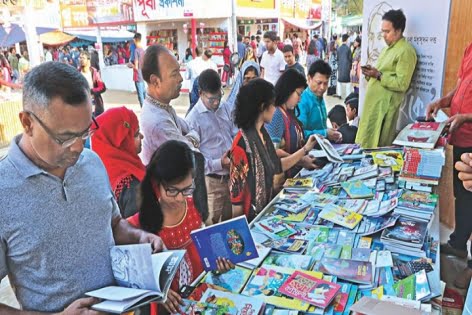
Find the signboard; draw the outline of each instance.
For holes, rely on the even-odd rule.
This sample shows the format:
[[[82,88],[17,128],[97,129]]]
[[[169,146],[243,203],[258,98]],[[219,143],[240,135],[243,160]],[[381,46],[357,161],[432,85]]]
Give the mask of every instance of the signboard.
[[[321,20],[322,18],[322,5],[321,1],[323,0],[312,0],[310,9],[309,10],[308,19],[315,20]]]
[[[236,0],[236,2],[237,6],[242,7],[256,8],[263,9],[275,9],[275,0]]]
[[[293,18],[294,16],[294,14],[295,0],[281,0],[280,3],[280,16],[282,17]]]
[[[295,0],[295,13],[294,17],[297,19],[306,19],[308,18],[310,9],[312,4],[312,0]]]
[[[397,128],[399,130],[414,120],[419,116],[423,116],[426,106],[431,102],[441,97],[444,70],[450,7],[450,0],[436,0],[434,7],[429,0],[391,0],[387,1],[375,0],[364,0],[361,64],[375,65],[381,51],[386,45],[381,30],[382,15],[392,9],[402,9],[406,17],[406,27],[404,35],[416,50],[418,59],[416,68],[410,88],[401,107]],[[362,120],[362,110],[367,82],[363,77],[360,83],[360,112]]]
[[[73,28],[102,25],[110,25],[129,24],[134,23],[133,5],[132,0],[118,0],[114,1],[106,0],[60,0],[60,11],[63,28]]]
[[[170,20],[190,17],[201,18],[214,18],[231,17],[231,2],[228,0],[134,0],[134,15],[135,21],[140,22],[162,20]]]

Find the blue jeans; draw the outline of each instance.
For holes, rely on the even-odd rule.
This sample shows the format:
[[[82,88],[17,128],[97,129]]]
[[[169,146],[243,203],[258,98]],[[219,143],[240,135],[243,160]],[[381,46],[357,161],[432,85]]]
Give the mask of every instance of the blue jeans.
[[[143,104],[145,96],[145,86],[144,81],[138,82],[140,81],[135,81],[135,85],[138,97],[139,102],[141,107],[143,106]]]

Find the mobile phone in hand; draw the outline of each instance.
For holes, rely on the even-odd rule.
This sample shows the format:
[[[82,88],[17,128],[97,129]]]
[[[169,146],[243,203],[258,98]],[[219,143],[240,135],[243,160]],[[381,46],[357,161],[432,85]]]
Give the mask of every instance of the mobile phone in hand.
[[[370,66],[372,65],[367,65],[369,64],[362,66],[361,65],[361,69],[366,70],[373,68]]]

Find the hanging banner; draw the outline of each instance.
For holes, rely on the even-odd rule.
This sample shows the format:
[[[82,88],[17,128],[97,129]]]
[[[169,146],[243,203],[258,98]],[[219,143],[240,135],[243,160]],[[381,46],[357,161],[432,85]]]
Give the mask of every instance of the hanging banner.
[[[321,20],[322,18],[322,0],[312,0],[311,2],[311,6],[309,10],[309,12],[308,19],[315,20]]]
[[[295,0],[281,0],[280,3],[280,17],[293,18],[294,16]]]
[[[397,130],[401,129],[419,116],[423,116],[427,105],[431,102],[441,97],[444,73],[450,6],[451,0],[436,0],[433,7],[429,0],[392,0],[388,1],[374,0],[364,0],[361,55],[361,65],[369,64],[374,66],[382,49],[386,46],[381,29],[382,17],[386,12],[392,9],[402,9],[406,17],[406,26],[404,35],[416,50],[418,60],[410,87],[401,106],[400,113],[397,125]],[[367,83],[363,77],[360,83],[360,114],[362,120],[362,109]]]
[[[297,19],[306,19],[308,18],[310,9],[312,4],[312,0],[295,0],[295,16],[293,16]]]

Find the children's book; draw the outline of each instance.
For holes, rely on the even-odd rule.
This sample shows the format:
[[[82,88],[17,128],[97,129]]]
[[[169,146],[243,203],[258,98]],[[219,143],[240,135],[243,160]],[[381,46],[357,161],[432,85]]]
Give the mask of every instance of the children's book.
[[[328,204],[330,205],[325,206],[321,212],[320,211],[319,217],[350,229],[353,229],[362,219],[362,215],[354,212],[349,211],[341,207],[332,204]]]
[[[367,262],[351,260],[339,259],[327,258],[323,258],[315,265],[314,269],[324,274],[328,274],[336,276],[341,279],[357,283],[366,284],[372,284],[372,266],[371,262]]]
[[[435,147],[438,140],[443,130],[446,125],[446,122],[439,123],[437,122],[415,122],[415,123],[407,125],[398,135],[393,144],[402,146],[413,147],[428,149],[432,149]]]
[[[319,238],[322,234],[323,231],[311,225],[299,224],[298,224],[294,226],[296,232],[297,233],[291,236],[293,238],[305,240],[315,240]]]
[[[289,268],[307,270],[311,270],[314,263],[314,259],[310,256],[293,254],[287,254],[281,253],[271,252],[264,261],[263,264],[267,265],[271,265]]]
[[[416,275],[415,276],[415,300],[419,301],[423,301],[427,300],[430,296],[431,295],[431,291],[430,286],[428,282],[428,278],[425,270],[424,269],[414,274]]]
[[[201,261],[205,271],[216,270],[217,266],[216,261],[218,257],[226,258],[235,264],[241,262],[249,260],[258,257],[258,253],[245,216],[241,216],[236,218],[207,227],[192,231],[190,234],[200,256]]]
[[[296,189],[308,189],[313,188],[314,183],[312,178],[288,178],[285,182],[283,186],[285,188],[290,188],[291,190]]]
[[[341,230],[339,233],[337,241],[337,244],[342,245],[348,245],[352,247],[354,247],[355,237],[356,237],[356,233],[351,231],[345,230]]]
[[[396,222],[400,216],[397,214],[386,214],[388,215],[377,217],[371,217],[365,216],[363,219],[363,223],[365,223],[365,230],[357,232],[361,235],[365,236],[374,234],[380,231],[393,226],[397,223]]]
[[[264,306],[264,302],[259,299],[254,298],[246,296],[225,292],[212,289],[207,289],[203,295],[200,301],[201,302],[214,304],[220,306],[225,306],[237,309],[237,315],[247,314],[248,315],[257,315],[263,310]]]
[[[94,310],[118,314],[138,308],[154,301],[163,301],[167,298],[167,293],[180,263],[184,256],[185,250],[168,251],[155,254],[152,254],[152,249],[150,244],[136,244],[132,245],[113,246],[110,251],[113,274],[118,286],[110,286],[85,293],[86,295],[104,300],[92,306]]]
[[[341,286],[337,284],[325,281],[311,276],[303,272],[295,271],[284,283],[280,288],[280,292],[294,298],[322,308],[326,308],[334,298]]]
[[[317,261],[324,257],[333,258],[338,258],[341,254],[342,249],[342,245],[326,243],[319,243],[311,241],[307,249],[306,255],[309,255],[313,257],[313,259]]]
[[[357,181],[341,182],[341,185],[346,192],[349,196],[350,198],[355,199],[365,199],[374,197],[374,195],[373,190],[365,185],[363,181],[359,180],[355,180]]]
[[[284,239],[284,243],[277,247],[271,247],[275,250],[283,252],[303,254],[307,248],[308,242],[307,240],[297,239],[290,238],[285,240]]]
[[[308,207],[298,213],[294,213],[286,211],[279,209],[277,209],[272,213],[274,217],[277,217],[286,222],[302,222],[305,220],[312,209],[308,205]]]
[[[337,315],[341,315],[346,308],[350,291],[352,285],[348,283],[339,282],[337,283],[341,286],[340,290],[336,296],[333,303],[334,305],[334,314]]]
[[[209,271],[202,280],[201,282],[210,284],[229,292],[235,293],[239,293],[243,288],[250,276],[253,271],[242,267],[236,266],[235,269],[232,269],[224,273],[219,274],[215,274]]]
[[[368,200],[360,199],[341,199],[336,202],[336,205],[340,206],[353,212],[360,213],[362,214],[363,210],[367,207],[368,203]]]
[[[279,199],[275,204],[276,209],[279,209],[295,214],[299,213],[309,207],[309,205],[301,201],[290,199]]]
[[[231,307],[222,305],[218,305],[196,301],[184,299],[182,301],[184,305],[180,305],[180,310],[176,313],[171,314],[174,315],[193,315],[197,314],[202,315],[218,315],[222,314],[227,315],[239,315],[237,307]]]
[[[357,247],[362,248],[370,248],[372,243],[372,238],[370,237],[362,236],[361,238],[360,236],[359,244],[358,242]]]
[[[241,294],[261,299],[266,303],[277,306],[277,307],[286,308],[303,311],[306,311],[310,305],[308,303],[298,299],[294,299],[286,296],[281,293],[280,288],[290,277],[297,270],[293,269],[274,266],[263,265],[260,269],[255,270]],[[320,272],[308,271],[307,274],[319,280],[323,276]]]
[[[403,163],[403,156],[402,152],[396,151],[381,151],[375,152],[376,151],[372,152],[371,153],[374,163],[380,167],[391,167],[391,168],[394,172],[398,172],[402,169]]]
[[[412,275],[399,281],[393,284],[393,287],[395,291],[397,297],[398,297],[410,300],[415,300],[415,292],[416,290],[415,285],[415,281],[416,275]]]
[[[381,240],[399,243],[408,243],[408,246],[415,247],[420,247],[423,245],[426,235],[428,222],[421,221],[404,217],[400,217],[396,222],[395,226],[387,228],[383,231],[381,236]]]
[[[351,260],[362,261],[366,262],[369,261],[370,256],[371,252],[370,248],[354,248],[353,247],[351,256],[352,254]]]
[[[405,190],[401,196],[399,200],[399,206],[401,207],[418,210],[429,211],[434,211],[435,208],[438,202],[438,195],[425,192],[413,191],[409,190]]]
[[[297,233],[297,232],[286,223],[279,218],[273,217],[268,218],[262,219],[254,224],[259,230],[268,236],[272,239],[277,240],[286,238]]]
[[[266,247],[258,243],[255,243],[257,252],[258,252],[258,257],[250,260],[239,263],[237,265],[244,267],[244,268],[253,269],[261,265],[262,262],[267,256],[270,252],[271,248]]]
[[[336,163],[343,163],[344,161],[337,151],[334,148],[327,138],[323,138],[315,134],[315,138],[321,148],[326,154],[327,159],[331,162]]]
[[[338,200],[338,196],[329,194],[315,192],[313,191],[307,191],[301,198],[302,201],[309,204],[313,206],[319,207],[321,208],[328,204],[336,202]]]

